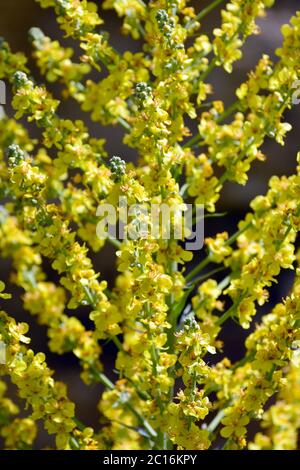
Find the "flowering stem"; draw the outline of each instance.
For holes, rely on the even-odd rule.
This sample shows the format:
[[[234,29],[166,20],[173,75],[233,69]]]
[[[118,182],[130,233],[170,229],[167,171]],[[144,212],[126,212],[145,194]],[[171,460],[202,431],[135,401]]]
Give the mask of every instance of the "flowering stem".
[[[156,442],[158,451],[159,450],[166,450],[167,448],[167,434],[158,429],[157,433],[157,437]],[[157,356],[157,352],[153,344],[152,346],[151,346],[151,350],[150,352],[153,363],[153,369],[155,369],[154,373],[157,377],[157,372],[156,359],[153,357]],[[161,399],[160,390],[158,390],[158,393],[156,398],[157,402],[161,415],[162,416],[164,412],[164,409],[163,404]]]
[[[91,365],[90,368],[94,376],[94,378],[104,385],[104,386],[110,390],[114,390],[114,385],[106,375],[101,372],[98,371],[95,367]]]
[[[211,260],[210,258],[210,254],[208,254],[206,258],[189,273],[186,277],[186,281],[189,281],[205,267],[208,265]],[[249,223],[245,225],[242,229],[239,230],[230,237],[225,243],[226,246],[229,246],[234,243],[236,239],[252,225],[252,221],[249,222]]]
[[[153,437],[157,437],[157,433],[156,432],[146,420],[140,414],[129,402],[126,402],[125,405],[136,417],[152,438]],[[114,384],[113,384],[107,376],[101,372],[98,371],[95,367],[91,366],[91,370],[93,373],[95,378],[100,382],[107,388],[110,390],[114,390],[115,388]]]
[[[219,326],[221,326],[228,318],[232,316],[232,312],[236,309],[237,305],[242,299],[240,298],[218,319],[217,324]],[[226,244],[229,245],[233,243],[239,235],[245,231],[252,225],[252,221],[251,221],[247,224],[240,230],[227,240]],[[281,240],[281,244],[282,244],[289,233],[292,227],[288,226],[284,235],[283,240]],[[280,247],[279,245],[278,250]]]
[[[233,113],[234,111],[238,110],[239,104],[240,104],[239,100],[237,100],[231,104],[219,117],[216,121],[216,123],[220,123]],[[183,145],[183,148],[190,148],[198,144],[198,146],[205,145],[205,141],[201,142],[198,142],[202,139],[201,138],[200,134],[197,134],[191,139]]]

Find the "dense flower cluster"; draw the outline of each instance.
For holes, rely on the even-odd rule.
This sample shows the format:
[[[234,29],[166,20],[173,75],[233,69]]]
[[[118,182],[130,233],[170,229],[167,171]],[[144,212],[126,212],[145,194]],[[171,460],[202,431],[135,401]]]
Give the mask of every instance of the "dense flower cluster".
[[[25,336],[29,327],[24,323],[17,323],[3,311],[0,314],[1,321],[0,326],[0,339],[5,342],[7,348],[5,365],[0,366],[1,375],[8,375],[13,383],[17,386],[20,396],[32,409],[31,419],[14,421],[2,430],[8,447],[14,443],[22,445],[31,444],[35,436],[35,429],[33,421],[43,419],[45,427],[49,434],[56,434],[56,446],[61,449],[71,448],[73,442],[83,441],[82,448],[96,448],[96,442],[91,438],[85,443],[85,433],[78,430],[75,419],[75,406],[68,398],[66,394],[66,386],[62,383],[53,381],[51,370],[46,366],[44,354],[40,353],[36,354],[26,346],[31,340]],[[9,402],[6,406],[6,413],[15,412],[13,404]],[[21,433],[26,434],[23,438]]]
[[[104,0],[102,9],[113,9],[122,20],[122,32],[144,43],[141,51],[119,53],[110,44],[94,2],[83,0],[36,0],[42,8],[53,7],[59,24],[66,36],[79,41],[83,54],[74,61],[74,50],[47,36],[37,26],[30,29],[29,38],[38,68],[48,83],[59,82],[63,98],[73,99],[100,125],[122,125],[125,144],[137,151],[139,157],[135,165],[123,155],[108,155],[104,139],[92,137],[84,121],[62,118],[61,101],[33,79],[24,54],[13,52],[5,39],[0,39],[0,78],[12,86],[14,118],[0,112],[0,258],[10,261],[10,279],[0,281],[0,435],[5,449],[32,449],[38,433],[37,421],[42,421],[47,432],[55,435],[57,449],[236,449],[298,449],[300,422],[300,272],[296,241],[300,226],[300,152],[294,175],[270,178],[268,193],[252,200],[249,211],[233,236],[224,231],[205,238],[205,255],[185,249],[183,242],[190,230],[180,209],[188,202],[203,204],[206,216],[217,216],[215,208],[226,180],[245,185],[252,162],[267,159],[261,149],[267,137],[283,145],[291,125],[285,121],[285,111],[291,107],[294,84],[300,77],[300,11],[282,29],[283,41],[273,61],[265,54],[236,91],[236,101],[226,109],[222,100],[206,101],[213,90],[208,78],[214,67],[222,67],[230,74],[248,36],[260,32],[256,21],[274,4],[274,0],[230,0],[221,11],[221,23],[211,39],[201,31],[201,20],[223,1],[216,0],[198,13],[184,0]],[[66,385],[55,380],[43,354],[29,349],[28,326],[9,315],[12,283],[22,292],[23,308],[47,329],[49,351],[56,354],[73,353],[80,363],[82,380],[88,385],[99,381],[104,389],[99,400],[100,424],[94,431],[76,418],[75,404],[68,398]],[[235,363],[225,356],[221,333],[224,322],[236,321],[238,328],[248,329],[256,320],[257,324],[245,341],[245,356]],[[140,218],[126,218],[118,202],[124,197],[128,204],[146,208],[162,204],[170,211],[170,224],[137,238],[141,226],[154,227],[148,211],[140,211]],[[133,236],[123,240],[99,237],[97,209],[109,205],[116,209],[118,219]],[[294,285],[285,298],[261,318],[256,311],[269,300],[269,290],[284,269],[295,270]],[[115,248],[117,277],[112,287],[100,275],[90,254],[101,251],[107,241]],[[109,379],[104,370],[107,342],[113,342],[116,349],[115,365]],[[28,412],[23,415],[10,396],[10,381],[16,386],[20,400]],[[40,141],[31,138],[24,124],[25,119],[39,127]],[[248,426],[254,419],[261,422],[261,431],[248,437]],[[88,322],[76,313],[81,306],[90,311]],[[47,279],[46,260],[59,281]],[[188,124],[193,119],[199,123],[194,137]],[[181,228],[180,238],[173,234]],[[213,275],[224,272],[223,279]]]

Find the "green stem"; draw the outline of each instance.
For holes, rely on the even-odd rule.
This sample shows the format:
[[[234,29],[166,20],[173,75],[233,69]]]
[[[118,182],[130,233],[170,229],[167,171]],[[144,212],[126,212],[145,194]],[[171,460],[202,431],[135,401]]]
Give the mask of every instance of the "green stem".
[[[247,355],[239,361],[233,365],[232,370],[233,371],[234,371],[240,367],[244,366],[247,363],[253,360],[255,356],[255,351],[253,351]]]
[[[214,57],[211,61],[208,67],[204,73],[199,77],[199,82],[203,82],[212,71],[217,65],[217,57]]]
[[[229,275],[225,277],[218,285],[219,286],[217,286],[220,291],[223,291],[224,288],[227,287],[230,282],[231,276]]]
[[[224,416],[225,415],[224,410],[220,410],[210,423],[207,428],[207,429],[210,433],[214,432],[217,427],[220,423]]]
[[[228,268],[225,267],[224,266],[217,268],[211,271],[196,278],[191,282],[191,285],[196,286],[194,285],[214,275],[215,274],[224,270]]]
[[[200,142],[201,136],[198,134],[196,135],[187,142],[184,144],[182,148],[184,149],[188,148],[192,148],[194,145],[198,144],[199,140]],[[203,144],[204,146],[204,141]]]
[[[157,433],[156,432],[148,422],[139,414],[131,404],[127,402],[125,404],[130,411],[134,414],[140,423],[153,439],[157,437]]]
[[[142,37],[143,38],[144,38],[146,33],[145,32],[144,28],[139,20],[137,22],[137,26],[138,30],[140,33]]]
[[[115,386],[114,385],[106,375],[99,371],[94,366],[90,365],[90,370],[91,370],[93,374],[95,379],[101,383],[107,388],[110,390],[114,390]]]
[[[121,248],[122,244],[119,240],[109,237],[107,237],[107,241],[113,246],[119,250]]]
[[[222,122],[224,120],[235,111],[238,110],[240,102],[241,101],[237,100],[231,104],[219,117],[216,121],[218,123]]]
[[[225,243],[226,246],[229,246],[235,242],[238,237],[248,229],[252,225],[252,221],[249,222],[249,223],[245,225],[242,229],[239,230],[230,237]]]
[[[131,127],[129,123],[124,119],[122,117],[118,117],[117,122],[118,120],[118,122],[123,128],[129,132],[131,131]]]
[[[217,326],[221,326],[228,318],[232,316],[232,312],[235,311],[236,307],[236,304],[233,304],[218,320],[216,323]]]
[[[159,358],[158,353],[154,344],[155,343],[152,343],[150,349],[150,353],[152,361],[152,372],[155,377],[158,377],[158,364]],[[161,394],[160,390],[157,390],[157,395],[156,397],[159,409],[160,409],[161,414],[163,414],[163,406],[161,398]]]
[[[79,442],[76,438],[75,436],[71,436],[69,440],[69,443],[72,450],[80,450],[81,448]]]
[[[210,257],[209,253],[205,259],[201,262],[186,276],[186,280],[187,282],[193,279],[193,277],[197,274],[203,269],[210,263]]]
[[[114,343],[119,351],[125,352],[124,351],[123,346],[119,339],[115,336],[111,336],[110,338]]]

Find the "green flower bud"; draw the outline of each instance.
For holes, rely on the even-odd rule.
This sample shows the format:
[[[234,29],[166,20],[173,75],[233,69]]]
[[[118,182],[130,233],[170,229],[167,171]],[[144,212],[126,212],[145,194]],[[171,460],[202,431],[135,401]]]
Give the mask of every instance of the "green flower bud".
[[[158,26],[163,35],[169,40],[171,37],[175,24],[174,20],[168,16],[168,14],[164,9],[163,11],[162,9],[157,11],[156,15],[156,19],[158,24]]]
[[[168,23],[169,18],[167,13],[165,10],[159,9],[156,14],[156,18],[158,25],[161,30],[163,30],[164,26]]]
[[[13,83],[16,88],[18,88],[22,87],[26,85],[28,81],[28,77],[27,76],[24,72],[20,71],[17,71],[13,76]]]
[[[143,108],[144,105],[147,100],[152,97],[152,88],[145,82],[141,82],[135,85],[135,100],[140,108]]]
[[[24,160],[25,154],[17,144],[12,144],[7,148],[6,152],[8,159],[8,163],[10,167],[15,167],[19,165]]]
[[[126,172],[126,162],[119,157],[118,156],[114,156],[110,159],[109,164],[109,166],[113,175],[114,175],[117,181],[121,179],[121,178]]]

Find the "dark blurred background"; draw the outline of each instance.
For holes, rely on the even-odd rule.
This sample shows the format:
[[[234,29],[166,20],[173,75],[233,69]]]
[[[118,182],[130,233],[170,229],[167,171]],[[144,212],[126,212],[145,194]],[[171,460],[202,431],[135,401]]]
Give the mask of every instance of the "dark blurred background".
[[[291,174],[295,170],[299,128],[300,104],[286,113],[286,120],[293,125],[293,129],[288,135],[285,148],[267,139],[262,150],[267,156],[266,163],[254,163],[249,176],[248,184],[244,187],[227,182],[216,210],[228,212],[228,216],[221,219],[207,219],[204,236],[210,236],[219,231],[227,230],[231,233],[235,231],[238,220],[244,216],[253,197],[266,192],[268,181],[271,175]],[[102,389],[101,385],[85,386],[79,378],[80,368],[71,354],[61,357],[55,356],[48,351],[46,331],[44,327],[37,326],[34,319],[22,310],[22,304],[19,299],[22,293],[9,283],[9,261],[0,260],[0,279],[8,283],[7,291],[14,293],[14,300],[5,303],[0,300],[2,309],[8,308],[10,313],[19,319],[29,323],[33,350],[46,352],[49,366],[55,369],[55,378],[67,382],[69,389],[69,395],[77,403],[77,416],[88,425],[98,427],[98,417],[95,410]],[[265,52],[274,58],[274,50],[280,46],[282,40],[280,29],[282,24],[288,22],[299,6],[299,0],[282,0],[268,12],[268,17],[259,20],[261,34],[248,39],[245,46],[243,59],[235,64],[233,74],[228,74],[217,68],[210,77],[215,91],[212,99],[223,99],[228,106],[235,100],[235,90]],[[75,46],[78,55],[78,46],[72,40],[63,38],[63,34],[59,29],[52,9],[41,9],[34,0],[0,0],[0,33],[10,44],[14,51],[22,51],[31,57],[31,48],[27,39],[28,30],[33,26],[39,26],[49,37],[61,39],[62,44]],[[135,151],[122,145],[123,130],[112,126],[104,127],[91,121],[87,114],[82,113],[74,101],[68,100],[60,108],[60,115],[64,117],[85,119],[92,135],[107,138],[106,148],[110,155],[119,155],[127,161],[136,159]],[[111,43],[121,52],[127,50],[138,51],[141,47],[140,43],[120,34],[121,21],[114,12],[101,10],[101,1],[95,1],[100,8],[100,13],[105,21],[104,28],[109,31]],[[232,322],[227,322],[221,337],[225,343],[224,352],[235,361],[243,355],[243,342],[249,331],[245,332]],[[93,258],[95,268],[101,272],[101,277],[112,283],[115,275],[114,264],[114,250],[108,246]],[[271,305],[279,301],[287,293],[292,281],[292,274],[287,271],[280,276],[279,284],[271,289]],[[211,37],[213,28],[219,24],[221,11],[217,10],[205,18],[201,29]],[[115,353],[114,347],[110,344],[106,346],[105,370],[114,379],[113,364]],[[54,443],[42,430],[36,448]],[[87,309],[81,309],[79,313],[80,318],[87,326],[91,326]],[[197,12],[209,4],[212,0],[193,1]],[[43,81],[31,58],[29,64],[33,74],[38,81]],[[57,276],[46,263],[45,268],[51,280],[58,281]],[[5,110],[8,115],[13,116],[9,94]],[[60,90],[59,85],[47,86],[59,98]],[[30,124],[31,136],[38,136],[38,131]],[[93,79],[98,80],[102,76],[93,72]],[[270,307],[261,308],[258,317]]]

